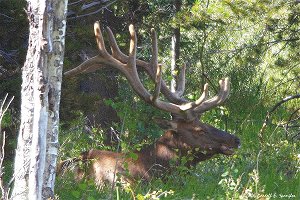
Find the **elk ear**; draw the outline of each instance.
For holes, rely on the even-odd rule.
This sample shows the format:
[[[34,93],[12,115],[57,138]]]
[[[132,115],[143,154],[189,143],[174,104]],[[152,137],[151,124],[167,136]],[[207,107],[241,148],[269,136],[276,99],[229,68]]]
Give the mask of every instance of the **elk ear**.
[[[177,122],[175,121],[163,119],[156,119],[158,118],[154,119],[155,123],[163,129],[168,130],[172,130],[177,131]]]

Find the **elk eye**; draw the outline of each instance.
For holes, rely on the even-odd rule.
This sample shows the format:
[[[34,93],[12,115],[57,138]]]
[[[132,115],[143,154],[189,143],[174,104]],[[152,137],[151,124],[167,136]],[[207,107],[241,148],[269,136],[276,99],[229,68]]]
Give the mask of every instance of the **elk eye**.
[[[200,131],[203,130],[199,127],[195,127],[194,130],[196,131]]]

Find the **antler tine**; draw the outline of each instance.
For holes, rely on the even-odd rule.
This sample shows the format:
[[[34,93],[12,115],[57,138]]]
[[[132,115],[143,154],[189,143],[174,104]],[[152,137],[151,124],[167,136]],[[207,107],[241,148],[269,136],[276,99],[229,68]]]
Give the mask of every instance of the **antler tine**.
[[[197,101],[187,103],[180,106],[180,107],[183,111],[192,110],[193,112],[193,109],[202,104],[207,97],[208,95],[208,86],[207,82],[204,86],[202,95],[196,100]]]
[[[140,78],[139,78],[136,66],[136,56],[137,42],[136,33],[133,25],[129,25],[130,38],[130,42],[129,55],[127,58],[127,64],[120,69],[124,74],[125,75],[134,91],[144,100],[149,103],[151,103],[151,95],[145,88],[141,82]],[[121,64],[123,63],[119,61]]]
[[[149,95],[148,91],[145,89],[138,76],[136,66],[136,50],[137,42],[135,30],[133,25],[129,25],[129,29],[131,37],[130,44],[130,50],[128,58],[128,62],[127,66],[131,68],[130,73],[132,74],[127,79],[131,82],[130,78],[134,80],[132,86],[135,90],[146,102],[150,103],[159,109],[169,112],[175,113],[178,114],[182,114],[182,109],[181,111],[180,106],[169,102],[165,102],[158,99],[162,83],[162,77],[161,79],[162,74],[161,65],[157,65],[157,43],[156,34],[154,30],[152,32],[152,54],[153,52],[152,58],[152,62],[153,68],[154,68],[156,64],[155,86],[155,90],[154,95]]]
[[[153,98],[152,101],[154,102],[158,99],[161,87],[162,77],[162,65],[160,64],[158,64],[158,55],[157,40],[157,36],[154,28],[151,28],[151,32],[152,48],[152,55],[150,63],[150,65],[153,71],[157,70],[156,71],[155,82],[155,88],[154,93],[152,97]]]
[[[158,65],[158,61],[157,36],[155,30],[151,28],[152,48],[152,56],[150,64],[151,70],[156,71],[155,80],[155,89],[153,95],[150,95],[143,85],[138,77],[137,72],[136,66],[137,62],[136,56],[137,40],[133,24],[129,26],[130,38],[130,45],[129,56],[124,55],[119,49],[114,36],[109,28],[107,29],[112,50],[114,57],[122,57],[121,61],[123,59],[127,60],[127,66],[131,69],[126,69],[131,71],[127,77],[135,91],[147,102],[151,103],[155,106],[160,109],[180,115],[185,115],[189,118],[194,118],[196,113],[201,112],[203,108],[204,110],[203,112],[209,109],[214,104],[218,105],[224,101],[227,96],[223,91],[223,86],[225,86],[224,91],[226,91],[226,85],[228,84],[223,84],[223,81],[220,81],[221,90],[217,98],[213,98],[209,100],[205,101],[208,93],[208,84],[205,84],[202,95],[196,101],[187,103],[180,105],[169,103],[159,100],[159,96],[161,88],[162,82],[162,66]],[[172,95],[182,96],[185,88],[185,77],[186,65],[184,64],[180,73],[178,83],[178,87],[176,93]],[[206,103],[207,107],[201,106]],[[186,112],[186,114],[183,113]]]
[[[217,95],[212,98],[205,101],[198,106],[193,109],[194,111],[195,112],[200,114],[217,106],[224,102],[227,98],[229,94],[230,88],[229,78],[228,77],[224,79],[222,79],[219,81],[220,89],[218,95]]]
[[[155,88],[154,93],[152,97],[152,101],[155,103],[156,100],[158,99],[161,87],[162,75],[162,66],[163,65],[159,64],[158,63],[157,68],[155,82]]]
[[[151,29],[152,45],[152,56],[150,64],[146,62],[139,59],[136,59],[136,65],[143,68],[150,76],[155,82],[155,73],[157,65],[157,54],[158,56],[157,49],[157,38],[156,34],[155,29]],[[122,63],[126,63],[129,57],[122,52],[121,52],[118,46],[115,38],[110,28],[108,26],[107,28],[108,38],[109,40],[112,53],[112,56],[117,59]],[[186,102],[188,102],[184,99],[179,96],[173,94],[168,88],[163,80],[161,80],[161,91],[165,96],[168,99],[173,102],[179,103]]]
[[[200,96],[198,100],[195,101],[195,105],[202,105],[200,104],[204,102],[203,101],[207,98],[208,94],[208,84],[207,82],[204,86],[203,92],[201,96]]]
[[[110,28],[108,26],[107,28],[106,27],[107,31],[107,32],[110,45],[112,54],[113,57],[123,62],[123,61],[128,59],[128,56],[123,53],[119,48],[119,46],[118,46],[115,38]]]
[[[96,39],[97,44],[101,55],[104,57],[109,57],[110,55],[107,51],[105,47],[105,45],[101,31],[100,26],[100,24],[97,20],[94,24],[94,31]]]
[[[128,65],[132,67],[136,67],[136,54],[137,42],[136,33],[134,29],[134,27],[132,24],[129,26],[130,38],[130,45],[128,61]]]
[[[125,75],[133,89],[144,101],[160,109],[182,117],[188,120],[193,120],[200,114],[224,102],[229,93],[229,79],[227,78],[220,80],[220,90],[218,94],[212,98],[207,100],[206,99],[208,92],[208,84],[204,84],[203,93],[195,102],[190,102],[182,97],[185,87],[185,77],[186,65],[184,64],[179,75],[177,91],[174,93],[168,88],[162,78],[162,65],[158,64],[158,59],[157,38],[155,30],[151,28],[152,46],[152,55],[151,62],[149,63],[142,61],[136,58],[137,44],[136,32],[135,32],[133,24],[129,26],[130,38],[130,48],[128,56],[122,53],[119,48],[115,38],[111,30],[107,27],[107,31],[112,55],[107,52],[101,31],[99,22],[95,22],[94,28],[96,39],[100,54],[86,61],[77,67],[65,73],[66,76],[70,76],[75,75],[81,72],[86,72],[91,69],[97,69],[108,66],[118,69]],[[146,88],[145,88],[140,79],[137,70],[137,66],[143,67],[155,83],[155,90],[152,96]],[[165,101],[158,99],[161,92],[168,101]]]
[[[100,55],[98,55],[85,61],[75,68],[71,69],[63,74],[67,77],[71,77],[77,75],[77,74],[87,72],[94,71],[106,65],[112,65],[117,68],[121,70],[123,69],[119,66],[119,61],[113,58],[106,50],[103,38],[100,27],[100,24],[97,20],[94,24],[94,32]],[[106,61],[109,60],[109,63]]]

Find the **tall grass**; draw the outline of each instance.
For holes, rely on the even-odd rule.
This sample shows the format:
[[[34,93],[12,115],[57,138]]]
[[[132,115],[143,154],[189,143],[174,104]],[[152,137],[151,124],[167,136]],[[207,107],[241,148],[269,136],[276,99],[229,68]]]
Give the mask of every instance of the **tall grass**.
[[[259,143],[258,134],[262,124],[244,122],[240,126],[238,135],[241,139],[242,143],[242,148],[238,150],[234,156],[228,157],[220,155],[210,160],[199,163],[195,169],[188,169],[184,167],[178,167],[167,179],[155,178],[147,184],[137,184],[123,188],[121,187],[116,187],[112,191],[110,186],[101,190],[97,190],[92,181],[75,182],[71,174],[63,177],[58,177],[56,184],[56,193],[59,198],[63,200],[72,199],[136,199],[140,200],[147,199],[219,199],[217,200],[227,199],[300,199],[300,151],[299,142],[295,141],[291,142],[286,140],[281,130],[273,127],[266,129],[264,134],[265,138],[263,143]],[[63,158],[75,156],[78,152],[80,146],[86,149],[86,146],[80,144],[82,136],[81,130],[77,128],[77,134],[74,130],[71,135],[67,133],[69,141],[77,141],[73,145],[67,144],[61,148],[61,157]]]

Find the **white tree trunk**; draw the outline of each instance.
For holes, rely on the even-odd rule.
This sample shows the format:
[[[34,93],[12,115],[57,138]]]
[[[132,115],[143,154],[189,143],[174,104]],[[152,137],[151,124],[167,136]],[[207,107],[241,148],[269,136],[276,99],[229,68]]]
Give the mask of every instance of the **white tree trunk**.
[[[11,199],[28,199],[32,200],[39,199],[47,199],[54,196],[54,188],[56,161],[58,148],[58,138],[59,108],[62,74],[62,69],[64,53],[64,41],[66,22],[67,0],[28,0],[28,16],[30,28],[29,37],[29,45],[26,60],[22,72],[22,88],[21,119],[20,130],[18,138],[18,144],[16,152],[14,172],[15,180]]]

